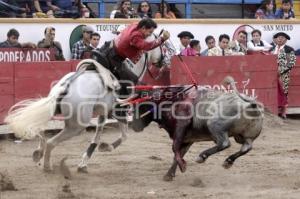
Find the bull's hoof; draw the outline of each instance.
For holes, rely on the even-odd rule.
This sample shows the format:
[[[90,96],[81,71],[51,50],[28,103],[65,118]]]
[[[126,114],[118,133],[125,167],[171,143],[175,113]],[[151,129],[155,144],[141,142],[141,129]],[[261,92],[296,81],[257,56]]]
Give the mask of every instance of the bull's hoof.
[[[195,161],[198,163],[204,163],[206,159],[201,156],[198,156]]]
[[[78,173],[88,173],[88,171],[87,166],[83,166],[85,167],[78,167],[77,170]]]
[[[182,159],[182,161],[177,161],[179,167],[181,172],[184,173],[186,171],[187,165],[185,161],[185,160]]]
[[[100,144],[98,148],[99,151],[102,152],[110,152],[115,148],[110,144],[104,143],[100,143]]]
[[[226,169],[228,169],[232,167],[233,163],[233,162],[225,160],[222,166]]]
[[[42,159],[43,155],[43,151],[38,149],[34,151],[32,155],[33,160],[36,164],[37,163]]]
[[[174,177],[174,176],[166,174],[165,176],[164,174],[163,180],[167,182],[173,181]]]

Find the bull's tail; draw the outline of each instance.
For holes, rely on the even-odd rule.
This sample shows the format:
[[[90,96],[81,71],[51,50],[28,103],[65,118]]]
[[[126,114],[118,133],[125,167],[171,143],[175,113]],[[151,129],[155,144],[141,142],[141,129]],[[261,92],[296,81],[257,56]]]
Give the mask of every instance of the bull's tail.
[[[48,96],[48,97],[37,99],[31,99],[22,101],[14,105],[9,111],[5,121],[9,126],[12,130],[14,132],[15,136],[24,139],[32,139],[43,129],[54,114],[56,106],[56,98],[53,96]]]
[[[254,99],[249,97],[246,95],[241,94],[236,87],[235,82],[233,78],[234,77],[228,76],[226,76],[223,81],[223,84],[227,84],[228,86],[228,83],[231,87],[234,93],[238,96],[243,100],[246,102],[248,102],[252,104],[255,104],[256,106],[257,103]]]

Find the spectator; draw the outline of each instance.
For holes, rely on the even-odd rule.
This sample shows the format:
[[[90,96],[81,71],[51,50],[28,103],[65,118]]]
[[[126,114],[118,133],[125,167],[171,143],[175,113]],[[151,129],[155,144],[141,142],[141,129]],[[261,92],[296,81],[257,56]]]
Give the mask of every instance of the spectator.
[[[223,34],[219,36],[219,46],[217,46],[208,50],[208,56],[225,56],[232,55],[233,53],[231,49],[229,49],[229,44],[230,38],[227,34]]]
[[[275,4],[274,0],[264,0],[262,4],[256,12],[255,14],[255,18],[258,19],[274,19],[276,18],[274,13],[275,13],[276,8],[276,4]]]
[[[287,45],[286,44],[287,40],[290,40],[290,36],[283,32],[278,33],[273,36],[276,38],[276,43],[277,43],[276,47],[272,49],[272,53],[278,55],[277,64],[278,62],[278,78],[279,76],[278,85],[278,100],[279,116],[283,118],[284,119],[286,119],[286,112],[288,105],[288,90],[290,78],[290,73],[291,69],[295,66],[296,58],[295,53],[293,48]]]
[[[21,7],[14,1],[4,1],[0,0],[0,17],[26,17],[26,9]]]
[[[62,49],[61,45],[58,41],[54,41],[55,39],[55,28],[53,27],[47,27],[44,32],[44,34],[45,38],[37,43],[38,48],[49,48],[54,49],[55,53],[55,60],[59,60],[63,61],[65,60]]]
[[[1,43],[0,44],[0,48],[36,48],[36,45],[30,42],[24,43],[22,43],[22,44],[18,42],[19,36],[20,36],[19,32],[15,29],[10,29],[7,34],[7,40]]]
[[[276,18],[281,19],[294,19],[295,17],[295,16],[294,12],[292,8],[292,4],[291,0],[282,0],[282,3],[281,8],[278,9],[275,14]]]
[[[155,18],[163,18],[172,19],[176,19],[176,17],[174,13],[170,10],[170,6],[169,4],[165,2],[164,4],[160,3],[162,4],[159,4],[158,10],[155,15]]]
[[[184,16],[178,8],[177,8],[175,3],[171,3],[173,4],[169,4],[170,8],[170,10],[174,13],[176,18],[184,18]]]
[[[69,0],[55,0],[53,1],[48,3],[48,6],[54,11],[55,17],[72,18],[76,18],[80,17],[84,18],[88,18],[90,17],[90,13],[89,11],[84,4],[82,4],[80,0],[76,0],[73,2]]]
[[[91,36],[91,35],[93,32],[93,28],[89,26],[83,26],[82,31],[82,39],[75,43],[72,48],[72,59],[81,59],[82,55],[83,57],[83,52],[86,51],[90,44]]]
[[[232,50],[235,53],[233,54],[238,54],[243,55],[247,54],[247,35],[248,35],[246,31],[242,30],[238,32],[238,36],[237,39],[231,42],[230,43],[229,45]]]
[[[178,48],[177,49],[177,54],[181,54],[179,53],[182,52],[185,48],[189,47],[189,46],[191,39],[194,39],[194,35],[191,32],[187,31],[182,31],[182,32],[178,34],[178,36],[180,39],[180,44]]]
[[[277,44],[276,40],[275,35],[273,35],[271,44],[269,44],[273,47],[270,49],[270,51],[275,48]]]
[[[190,47],[189,47],[185,49],[181,52],[181,55],[186,56],[200,56],[201,47],[200,44],[199,40],[192,40],[190,43]]]
[[[34,11],[35,13],[34,4],[32,0],[15,0],[15,1],[20,8],[25,9],[25,12],[23,13],[21,17],[25,18],[25,17],[29,16],[33,16]]]
[[[206,44],[208,48],[204,50],[201,54],[203,56],[207,56],[208,54],[208,50],[214,48],[216,45],[215,38],[212,36],[210,35],[206,37],[205,40]]]
[[[252,38],[252,40],[247,43],[248,49],[248,50],[253,51],[269,51],[272,47],[272,45],[271,45],[267,42],[263,40],[261,40],[261,34],[262,34],[260,30],[256,29],[251,32]]]
[[[94,34],[93,32],[91,36],[91,40],[90,44],[91,50],[99,49],[98,47],[100,42],[100,38],[101,38],[100,34],[96,32],[94,32]]]
[[[110,17],[111,19],[116,18],[134,18],[136,17],[134,9],[130,6],[132,6],[131,0],[120,0],[118,4],[116,9],[112,11]]]
[[[35,13],[37,17],[41,17],[43,18],[47,17],[50,18],[54,18],[54,16],[53,12],[49,6],[51,2],[51,0],[33,0],[35,9],[36,11],[36,13]]]
[[[152,18],[152,12],[151,7],[148,1],[143,1],[139,3],[137,10],[138,16],[141,18]]]
[[[92,32],[90,44],[83,53],[81,59],[84,59],[91,58],[92,52],[94,50],[100,51],[100,48],[98,48],[100,42],[100,38],[101,38],[99,33],[95,32],[93,34]]]

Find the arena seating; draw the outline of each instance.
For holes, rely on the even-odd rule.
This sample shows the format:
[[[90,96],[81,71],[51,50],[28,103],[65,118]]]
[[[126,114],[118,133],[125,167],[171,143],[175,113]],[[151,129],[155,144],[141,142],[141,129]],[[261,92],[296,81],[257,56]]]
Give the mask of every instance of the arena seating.
[[[295,17],[298,19],[300,19],[300,1],[296,0],[293,1],[293,6],[295,14]],[[277,8],[281,6],[281,1],[283,0],[276,0],[276,6]]]
[[[259,4],[263,1],[261,0],[167,0],[168,3],[184,4],[185,6],[186,19],[187,18],[191,18],[191,8],[193,4],[237,4],[241,5],[248,4]],[[97,3],[98,5],[98,9],[100,14],[99,18],[104,18],[105,10],[105,5],[109,3],[116,3],[119,1],[117,0],[82,0],[82,2],[87,3]],[[149,0],[150,3],[159,3],[162,1],[160,0]],[[132,0],[133,3],[138,3],[141,1],[137,0]]]

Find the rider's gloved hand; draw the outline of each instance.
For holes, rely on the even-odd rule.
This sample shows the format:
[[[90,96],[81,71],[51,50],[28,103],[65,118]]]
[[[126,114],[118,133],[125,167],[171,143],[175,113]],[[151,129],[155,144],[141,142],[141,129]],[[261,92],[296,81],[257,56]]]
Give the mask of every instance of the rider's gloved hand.
[[[170,38],[170,33],[168,31],[164,30],[162,34],[162,38],[165,40],[166,40]]]

